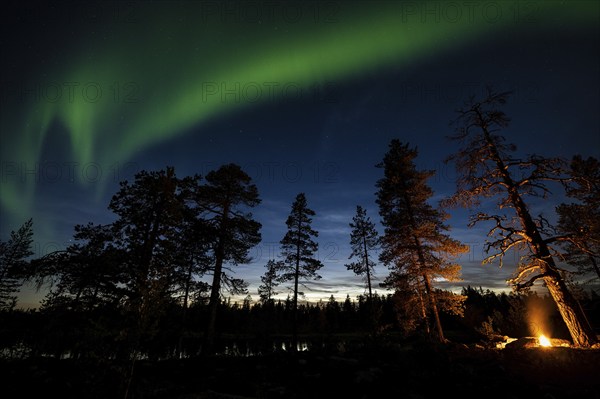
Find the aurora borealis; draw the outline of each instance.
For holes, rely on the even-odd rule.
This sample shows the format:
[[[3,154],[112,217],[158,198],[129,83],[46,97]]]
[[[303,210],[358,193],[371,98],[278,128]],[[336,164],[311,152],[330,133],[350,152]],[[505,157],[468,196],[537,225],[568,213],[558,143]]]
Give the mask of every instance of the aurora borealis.
[[[326,185],[324,193],[314,193],[318,215],[320,196],[328,199],[330,209],[350,209],[374,190],[373,168],[390,138],[411,129],[414,139],[433,146],[432,155],[444,154],[440,128],[467,94],[467,86],[480,91],[483,84],[520,85],[522,96],[517,108],[527,106],[524,95],[533,92],[540,100],[531,105],[535,118],[557,116],[558,121],[543,120],[555,129],[573,127],[577,132],[569,144],[588,155],[598,156],[598,120],[588,112],[598,101],[598,78],[579,73],[598,70],[598,3],[590,1],[564,3],[553,1],[459,2],[401,1],[247,2],[189,1],[44,5],[17,1],[8,8],[3,29],[1,139],[0,155],[2,164],[0,234],[4,237],[28,217],[33,217],[36,237],[44,242],[64,242],[65,226],[86,222],[103,211],[117,177],[128,177],[127,165],[143,168],[164,168],[163,161],[181,166],[181,173],[193,173],[197,164],[217,163],[224,159],[248,165],[260,165],[265,206],[265,213],[276,218],[287,212],[288,198],[275,195],[307,189],[310,203],[312,186],[274,189],[277,178],[269,180],[266,165],[273,165],[276,176],[287,175],[287,183],[296,181],[282,171],[285,161],[305,160],[303,177],[334,171],[336,187]],[[423,100],[423,90],[402,91],[388,82],[400,79],[432,92],[454,84],[462,89],[455,102]],[[580,119],[566,111],[565,120],[553,110],[543,112],[544,101],[568,94],[570,102],[586,101]],[[340,229],[349,222],[337,215],[329,242],[347,242],[347,234]],[[358,159],[350,154],[368,154],[360,167],[370,169],[367,174],[352,178]],[[586,38],[596,49],[584,54],[569,41]],[[264,222],[266,239],[278,240],[274,226]],[[441,108],[445,112],[434,126],[421,126],[422,121],[434,119]],[[378,127],[364,114],[387,115]],[[64,214],[71,200],[76,207],[96,209]],[[297,129],[307,131],[301,147],[293,136]],[[561,60],[561,53],[570,51],[580,59]],[[490,61],[513,50],[513,59]],[[523,49],[539,46],[542,58]],[[521,121],[523,128],[534,126],[536,121]],[[563,150],[548,139],[549,149]],[[332,200],[329,190],[344,194]],[[369,96],[379,96],[376,107]],[[368,208],[376,221],[376,208]],[[227,140],[217,134],[229,131]],[[564,148],[568,157],[574,148]]]

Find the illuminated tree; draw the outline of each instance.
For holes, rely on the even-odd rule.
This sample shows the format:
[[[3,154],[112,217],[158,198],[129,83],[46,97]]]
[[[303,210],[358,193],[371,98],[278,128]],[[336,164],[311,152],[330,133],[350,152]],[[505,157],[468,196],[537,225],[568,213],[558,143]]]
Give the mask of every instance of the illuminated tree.
[[[311,237],[318,237],[318,232],[311,228],[312,221],[311,217],[315,215],[314,211],[308,208],[306,198],[304,193],[300,193],[296,197],[292,205],[292,210],[286,221],[288,230],[281,242],[282,254],[283,259],[280,265],[279,281],[284,282],[293,281],[293,298],[292,302],[293,326],[292,352],[297,350],[298,296],[304,294],[298,290],[299,283],[304,285],[303,281],[310,279],[316,280],[321,278],[317,273],[324,265],[317,259],[314,256],[318,249],[318,244]]]
[[[481,199],[497,200],[497,210],[512,210],[512,214],[480,212],[472,216],[470,226],[483,222],[491,222],[492,226],[488,235],[494,238],[486,244],[486,252],[494,251],[483,262],[488,263],[498,259],[501,266],[503,257],[512,249],[520,249],[525,251],[514,277],[510,282],[518,289],[532,286],[539,279],[543,280],[556,304],[576,346],[588,347],[596,342],[596,336],[587,321],[583,311],[567,287],[563,274],[556,264],[551,244],[557,242],[557,237],[550,236],[553,231],[544,216],[532,217],[526,202],[527,197],[546,197],[549,193],[548,182],[563,180],[564,164],[561,160],[533,155],[520,159],[513,156],[516,146],[508,143],[498,132],[509,125],[509,118],[499,107],[505,104],[509,93],[496,93],[489,89],[487,95],[481,102],[471,98],[460,111],[456,121],[457,133],[452,138],[461,142],[463,146],[458,153],[448,158],[447,162],[454,162],[458,173],[457,191],[446,203],[450,205],[460,205],[471,208],[480,206]]]
[[[214,171],[209,172],[205,177],[206,183],[198,189],[194,199],[199,209],[199,215],[205,221],[211,240],[212,261],[209,270],[213,274],[209,304],[209,317],[206,334],[205,350],[208,354],[213,349],[217,312],[218,307],[221,301],[221,291],[222,285],[234,294],[246,293],[247,284],[243,280],[233,278],[226,273],[226,265],[238,265],[250,262],[249,250],[260,242],[261,238],[260,229],[262,225],[254,220],[251,213],[245,211],[249,208],[257,206],[260,202],[258,191],[255,185],[251,183],[251,179],[237,164],[227,164]]]
[[[34,254],[31,249],[33,238],[32,220],[30,219],[16,231],[11,231],[10,238],[7,242],[0,241],[0,310],[7,309],[12,309],[16,304],[16,296],[14,295],[20,288],[22,279],[25,275],[25,269],[28,263],[27,258]]]
[[[418,153],[416,149],[412,149],[394,138],[391,142],[382,162],[376,166],[384,170],[384,177],[377,182],[377,202],[385,231],[381,241],[382,252],[379,259],[393,271],[385,282],[389,286],[395,286],[396,282],[402,281],[402,285],[407,286],[417,295],[426,299],[420,302],[424,309],[426,301],[436,326],[437,338],[441,341],[445,340],[440,320],[433,283],[435,278],[443,278],[447,280],[457,280],[461,266],[451,262],[453,258],[466,251],[466,247],[444,233],[450,229],[443,221],[449,216],[442,211],[434,208],[428,203],[433,193],[426,180],[433,175],[433,171],[418,171],[414,163]]]
[[[374,224],[366,214],[366,210],[357,205],[356,214],[353,218],[353,222],[349,224],[352,230],[350,236],[350,241],[352,252],[348,259],[355,257],[359,260],[346,265],[347,269],[352,271],[359,276],[365,276],[370,300],[372,299],[372,287],[371,280],[375,263],[369,256],[369,252],[377,248],[379,242],[379,238]]]

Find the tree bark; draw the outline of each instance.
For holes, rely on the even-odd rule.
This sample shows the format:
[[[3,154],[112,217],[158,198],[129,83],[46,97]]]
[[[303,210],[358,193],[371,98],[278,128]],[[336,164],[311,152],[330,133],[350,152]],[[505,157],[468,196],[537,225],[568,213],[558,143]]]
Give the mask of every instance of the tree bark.
[[[180,358],[183,352],[183,333],[185,329],[185,324],[187,315],[190,286],[191,285],[193,268],[193,255],[192,255],[189,266],[184,290],[184,296],[182,314],[181,325],[178,342],[177,349],[177,357]]]
[[[424,300],[423,298],[424,294],[423,294],[421,285],[417,280],[417,292],[418,292],[421,315],[425,324],[425,331],[428,336],[429,336],[431,332],[428,318]]]
[[[205,345],[203,351],[206,354],[212,354],[214,351],[214,340],[217,314],[220,301],[220,285],[223,260],[223,249],[220,241],[217,248],[217,253],[210,298],[209,303],[209,316],[205,339]]]
[[[298,291],[298,287],[300,260],[300,246],[298,242],[297,246],[297,250],[296,265],[294,283],[293,315],[292,336],[292,345],[291,352],[297,352],[298,338],[298,328],[297,305]]]
[[[592,255],[588,255],[588,257],[593,267],[593,268],[598,276],[599,280],[600,278],[600,269],[595,259]]]
[[[444,342],[445,338],[443,332],[435,298],[430,279],[430,276],[428,272],[422,245],[420,238],[415,235],[413,237],[417,253],[418,261],[420,265],[420,270],[422,274],[425,287],[425,292],[428,298],[434,318],[437,333],[437,337],[440,342]],[[409,198],[405,197],[405,199],[410,219],[413,229],[416,229],[416,223]]]
[[[427,293],[434,318],[437,333],[437,337],[440,342],[445,342],[445,339],[442,328],[436,301],[434,296],[435,294],[432,288],[429,275],[424,272],[423,277],[425,288]]]
[[[369,262],[368,256],[368,252],[366,240],[366,232],[363,231],[363,239],[364,255],[366,272],[367,276],[367,280],[369,295],[369,300],[372,301],[372,295],[371,280]]]
[[[214,341],[217,315],[220,302],[220,287],[225,248],[224,247],[224,242],[226,233],[229,210],[228,204],[225,204],[223,208],[223,217],[219,229],[220,230],[219,239],[215,253],[215,266],[209,304],[209,316],[205,339],[205,345],[202,351],[206,354],[213,354],[214,350]]]

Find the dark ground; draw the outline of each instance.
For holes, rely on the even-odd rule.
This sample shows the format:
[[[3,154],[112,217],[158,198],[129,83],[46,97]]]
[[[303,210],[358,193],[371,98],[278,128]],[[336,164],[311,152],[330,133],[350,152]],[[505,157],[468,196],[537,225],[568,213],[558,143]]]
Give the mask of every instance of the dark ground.
[[[345,350],[334,353],[303,352],[296,355],[282,353],[248,357],[214,357],[151,362],[147,361],[136,361],[128,398],[168,398],[187,399],[210,398],[382,398],[518,398],[545,398],[600,399],[600,349],[588,350],[558,347],[495,350],[478,347],[452,344],[441,346],[422,343],[414,343],[409,345],[366,348],[354,351]],[[0,398],[123,398],[131,364],[94,360],[61,360],[50,358],[0,361]]]

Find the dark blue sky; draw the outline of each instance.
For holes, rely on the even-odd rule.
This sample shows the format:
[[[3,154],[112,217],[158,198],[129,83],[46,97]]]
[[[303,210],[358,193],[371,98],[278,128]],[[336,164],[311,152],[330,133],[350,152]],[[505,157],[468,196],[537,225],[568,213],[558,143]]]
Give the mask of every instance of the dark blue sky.
[[[575,154],[600,158],[600,128],[598,114],[600,107],[598,18],[560,17],[561,13],[547,14],[541,7],[528,21],[509,24],[484,35],[459,39],[451,47],[440,42],[409,62],[382,62],[364,66],[351,74],[335,74],[308,84],[292,80],[280,81],[280,85],[302,83],[301,95],[264,97],[258,102],[233,95],[221,99],[224,111],[179,129],[183,131],[142,147],[124,157],[101,157],[99,152],[80,163],[67,126],[58,119],[51,120],[35,157],[24,156],[17,147],[19,131],[14,121],[31,102],[21,91],[33,81],[50,86],[54,69],[68,70],[72,58],[67,50],[76,42],[85,44],[91,30],[101,31],[118,17],[113,13],[100,13],[92,25],[74,18],[80,10],[62,13],[56,8],[50,21],[40,21],[44,13],[27,11],[15,4],[4,17],[2,76],[2,118],[12,123],[2,123],[2,196],[19,185],[23,194],[31,179],[34,192],[31,206],[15,207],[4,201],[0,212],[0,234],[3,240],[28,217],[34,217],[37,256],[66,245],[71,237],[73,225],[86,222],[104,223],[113,219],[106,207],[121,178],[131,178],[135,171],[175,166],[178,176],[207,172],[226,162],[237,162],[255,179],[263,203],[253,212],[262,224],[263,241],[254,251],[255,262],[235,270],[251,283],[250,292],[255,298],[257,283],[267,259],[279,253],[278,243],[285,233],[285,221],[296,193],[305,192],[310,207],[315,210],[314,227],[321,232],[319,257],[324,261],[323,280],[310,284],[309,299],[362,294],[364,284],[343,266],[348,257],[349,226],[357,204],[365,206],[374,221],[380,222],[374,200],[375,184],[382,172],[373,166],[381,160],[391,139],[396,138],[419,148],[418,166],[438,172],[429,182],[435,192],[434,202],[454,192],[454,170],[442,162],[459,147],[445,137],[453,132],[449,124],[456,110],[469,95],[482,95],[486,85],[515,92],[505,110],[513,121],[504,135],[518,146],[520,153],[570,157]],[[502,271],[493,266],[481,266],[485,229],[467,229],[467,210],[452,210],[452,236],[472,246],[472,251],[461,260],[464,281],[447,288],[459,289],[466,284],[508,290],[505,280],[513,270],[511,259]],[[105,153],[119,152],[121,132],[105,131],[100,126],[93,143]],[[157,42],[151,51],[171,58],[164,75],[178,74],[180,66],[169,45]],[[531,206],[551,217],[555,204],[563,200],[559,192],[554,198]],[[107,115],[118,118],[141,111],[141,105],[133,103]],[[232,38],[221,59],[248,50],[236,47]],[[352,2],[352,10],[374,7],[372,2]],[[439,14],[443,23],[443,3],[428,2]],[[326,11],[347,7],[345,2],[330,2]],[[212,36],[210,29],[200,40],[217,41],[217,28]],[[419,21],[410,22],[399,16],[397,23],[423,27]],[[206,64],[220,60],[213,54],[206,54]],[[32,102],[41,109],[48,103],[42,98]],[[251,32],[256,24],[243,22],[242,28]],[[32,303],[30,292],[25,292],[22,303]],[[342,18],[332,32],[346,28]],[[95,41],[90,41],[85,51],[93,53]],[[172,12],[185,14],[185,2],[180,2],[181,9]],[[382,279],[388,271],[379,266],[378,274]],[[290,41],[290,58],[294,59],[294,42]],[[131,47],[130,56],[135,58],[139,48]],[[272,26],[286,28],[280,20]],[[115,38],[107,47],[119,44]]]

